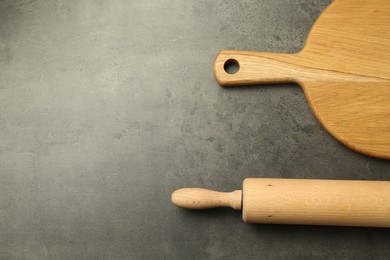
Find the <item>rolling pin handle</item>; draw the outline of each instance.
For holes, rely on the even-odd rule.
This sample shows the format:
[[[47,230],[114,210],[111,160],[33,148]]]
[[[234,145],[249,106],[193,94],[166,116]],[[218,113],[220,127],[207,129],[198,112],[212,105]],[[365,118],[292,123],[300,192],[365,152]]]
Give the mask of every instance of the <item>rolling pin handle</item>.
[[[199,188],[185,188],[174,191],[171,198],[173,204],[179,207],[190,209],[206,209],[220,207],[230,207],[236,210],[241,210],[242,205],[242,191],[238,190],[231,192],[219,192],[211,190]]]

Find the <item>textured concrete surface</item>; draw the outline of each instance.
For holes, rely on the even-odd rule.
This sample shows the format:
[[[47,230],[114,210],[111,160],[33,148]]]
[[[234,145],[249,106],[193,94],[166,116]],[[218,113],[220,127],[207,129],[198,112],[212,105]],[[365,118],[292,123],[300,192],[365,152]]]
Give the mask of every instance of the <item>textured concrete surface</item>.
[[[291,85],[233,88],[221,89],[214,80],[212,63],[218,49],[240,49],[261,51],[294,52],[300,49],[313,22],[330,0],[272,0],[220,1],[210,0],[188,1],[175,0],[157,1],[66,1],[0,0],[0,259],[249,259],[310,259],[316,257],[335,259],[390,259],[390,231],[386,229],[255,225],[243,224],[239,213],[228,209],[192,212],[176,208],[169,203],[172,190],[183,187],[204,187],[227,191],[240,188],[244,177],[280,177],[390,180],[390,162],[369,158],[351,151],[330,137],[313,118],[300,87]]]

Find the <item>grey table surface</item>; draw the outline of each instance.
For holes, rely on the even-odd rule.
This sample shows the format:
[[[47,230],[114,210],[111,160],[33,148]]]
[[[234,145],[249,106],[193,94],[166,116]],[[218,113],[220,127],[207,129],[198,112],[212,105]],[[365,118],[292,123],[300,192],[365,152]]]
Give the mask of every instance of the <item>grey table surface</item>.
[[[174,207],[170,202],[170,192],[183,187],[202,187],[228,191],[241,188],[242,180],[247,177],[271,177],[390,180],[390,162],[367,157],[346,148],[326,133],[313,116],[299,87],[291,85],[222,88],[217,85],[213,73],[213,61],[219,49],[237,49],[279,52],[295,52],[301,49],[312,24],[323,9],[329,4],[330,0],[232,0],[98,1],[0,0],[0,259],[307,259],[318,257],[332,259],[390,259],[390,229],[371,228],[259,225],[242,223],[240,213],[227,209],[193,212]]]

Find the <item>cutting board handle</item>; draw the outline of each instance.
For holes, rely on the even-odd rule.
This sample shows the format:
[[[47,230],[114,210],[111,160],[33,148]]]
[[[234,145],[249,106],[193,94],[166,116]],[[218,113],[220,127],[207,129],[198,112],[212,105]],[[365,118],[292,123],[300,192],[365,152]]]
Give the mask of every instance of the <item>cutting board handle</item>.
[[[173,203],[177,206],[184,208],[191,209],[204,209],[220,207],[230,207],[236,210],[241,210],[242,196],[242,191],[238,190],[231,192],[219,192],[211,190],[199,188],[183,188],[173,192],[171,199]]]
[[[218,54],[215,60],[214,67],[215,76],[218,82],[222,86],[231,86],[246,85],[263,84],[286,83],[299,83],[299,79],[297,77],[307,73],[305,73],[305,68],[303,68],[294,63],[300,55],[299,53],[292,54],[276,53],[262,53],[246,51],[222,50]],[[224,69],[231,64],[240,65],[238,70],[235,74],[230,74]]]

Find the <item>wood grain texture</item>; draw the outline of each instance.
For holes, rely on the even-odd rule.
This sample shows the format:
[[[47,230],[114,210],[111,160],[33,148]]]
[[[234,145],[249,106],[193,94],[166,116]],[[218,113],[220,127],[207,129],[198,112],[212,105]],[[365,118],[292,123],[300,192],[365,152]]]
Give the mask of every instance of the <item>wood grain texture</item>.
[[[243,221],[253,223],[286,224],[321,225],[353,226],[390,227],[390,182],[380,181],[355,181],[284,179],[269,179],[251,178],[244,180],[243,189]]]
[[[335,0],[323,13],[315,23],[309,35],[304,48],[299,53],[291,54],[264,53],[244,51],[221,51],[216,58],[214,70],[217,81],[223,86],[283,83],[296,83],[302,87],[311,109],[317,118],[327,131],[348,147],[367,155],[390,160],[390,0]],[[228,74],[224,69],[225,62],[233,59],[239,63],[241,69],[235,74]]]
[[[230,207],[237,210],[241,210],[242,195],[242,191],[238,190],[231,192],[219,192],[206,189],[198,188],[183,188],[176,191],[172,193],[171,199],[173,204],[180,207],[190,209],[204,209],[220,207]]]

